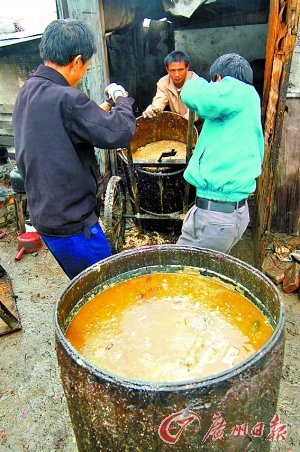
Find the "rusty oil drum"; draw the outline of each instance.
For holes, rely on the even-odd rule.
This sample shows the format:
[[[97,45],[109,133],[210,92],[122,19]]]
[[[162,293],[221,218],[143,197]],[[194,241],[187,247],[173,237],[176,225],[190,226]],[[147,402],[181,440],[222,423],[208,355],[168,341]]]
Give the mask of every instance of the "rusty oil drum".
[[[186,167],[186,163],[178,160],[178,162],[172,165],[167,164],[162,167],[155,167],[135,166],[135,175],[137,182],[141,213],[151,215],[156,218],[162,215],[180,214],[183,210],[185,184],[183,174]],[[188,121],[180,115],[172,112],[165,111],[150,119],[146,119],[141,116],[137,118],[137,126],[135,134],[130,143],[130,147],[132,154],[139,148],[151,143],[164,140],[180,141],[178,142],[187,144]],[[175,221],[161,220],[155,221],[154,217],[151,221],[143,220],[142,224],[145,229],[152,230],[161,230],[172,229]],[[125,175],[130,198],[132,206],[134,207],[132,188],[128,170],[127,151],[125,148],[119,155],[121,166]],[[194,126],[192,144],[192,148],[196,145],[198,134],[196,127]],[[190,202],[193,202],[195,198],[195,188],[190,185]]]
[[[282,304],[278,290],[262,273],[245,263],[223,253],[174,245],[158,245],[133,249],[108,258],[84,271],[70,282],[62,294],[55,308],[55,323],[56,347],[62,382],[79,451],[86,452],[103,451],[142,451],[197,451],[201,450],[216,451],[268,451],[271,443],[267,438],[270,431],[270,422],[275,415],[283,360],[284,336],[284,316]],[[106,372],[96,367],[82,357],[67,341],[64,334],[69,315],[83,297],[111,279],[123,274],[157,265],[167,269],[170,265],[181,270],[186,266],[197,267],[202,275],[216,276],[234,285],[263,310],[274,328],[273,334],[260,350],[234,368],[207,378],[186,382],[159,384],[129,380]],[[212,425],[219,423],[219,430],[213,434],[219,433],[224,438],[213,441]],[[235,435],[231,430],[240,425],[245,434]]]

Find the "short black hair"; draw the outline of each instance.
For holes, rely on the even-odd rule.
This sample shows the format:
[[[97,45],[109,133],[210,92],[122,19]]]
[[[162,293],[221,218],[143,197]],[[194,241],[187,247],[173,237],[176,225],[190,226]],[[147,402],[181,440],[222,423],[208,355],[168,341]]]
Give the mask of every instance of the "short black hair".
[[[96,51],[96,46],[94,34],[90,29],[87,24],[82,21],[69,19],[58,19],[51,22],[46,28],[41,39],[40,46],[39,46],[41,58],[45,61],[50,61],[60,66],[67,66],[77,55],[81,55],[83,63],[89,60]]]
[[[173,51],[167,55],[164,60],[164,63],[165,67],[168,67],[168,65],[175,62],[179,62],[183,61],[185,64],[185,66],[189,66],[190,64],[190,60],[189,56],[185,53],[181,51]]]
[[[221,56],[213,63],[210,69],[210,76],[212,81],[215,81],[218,74],[223,78],[226,76],[230,76],[243,82],[252,85],[253,83],[253,72],[251,67],[248,61],[243,57],[237,54],[233,53],[229,53]]]

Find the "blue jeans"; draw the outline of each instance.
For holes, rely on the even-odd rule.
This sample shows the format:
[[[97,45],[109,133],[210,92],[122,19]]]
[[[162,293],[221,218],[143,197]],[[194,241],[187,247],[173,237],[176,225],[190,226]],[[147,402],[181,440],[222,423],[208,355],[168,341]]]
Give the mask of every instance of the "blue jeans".
[[[87,229],[90,231],[90,238],[86,237],[83,232],[81,233],[65,237],[57,237],[40,234],[44,242],[64,271],[71,280],[82,271],[90,266],[111,255],[111,251],[109,243],[99,224],[97,223]]]

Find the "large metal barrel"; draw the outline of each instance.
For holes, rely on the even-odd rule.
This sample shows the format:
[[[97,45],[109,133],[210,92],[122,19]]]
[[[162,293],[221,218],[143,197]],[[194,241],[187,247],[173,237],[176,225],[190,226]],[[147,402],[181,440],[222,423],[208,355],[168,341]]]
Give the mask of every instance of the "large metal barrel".
[[[185,183],[183,177],[183,173],[186,167],[186,162],[179,161],[171,165],[167,163],[163,166],[142,166],[136,165],[134,170],[138,188],[138,193],[141,213],[154,216],[151,221],[146,220],[142,223],[144,228],[152,230],[170,229],[174,225],[174,221],[162,220],[155,221],[154,217],[159,218],[160,215],[168,214],[181,213],[183,209]],[[137,149],[151,143],[164,140],[180,141],[178,142],[187,144],[188,125],[188,121],[178,114],[170,112],[163,112],[151,119],[146,119],[142,117],[137,118],[137,125],[136,132],[130,144],[130,148],[133,155]],[[125,176],[132,205],[134,209],[134,203],[131,182],[128,169],[127,151],[125,148],[122,153],[119,155]],[[192,145],[194,147],[196,143],[198,135],[196,127],[194,127]],[[193,201],[195,197],[195,190],[192,186],[190,189],[190,200]]]
[[[165,451],[176,450],[181,452],[202,450],[233,451],[251,450],[256,452],[269,450],[270,444],[268,437],[271,422],[275,415],[283,358],[284,341],[283,337],[284,321],[283,307],[276,287],[261,273],[247,264],[227,255],[209,250],[168,245],[138,248],[118,254],[90,267],[71,281],[62,294],[55,308],[55,326],[57,355],[64,389],[79,451],[86,452],[107,451],[111,452],[128,451]],[[256,353],[232,369],[203,379],[182,382],[159,384],[129,380],[106,372],[94,366],[76,351],[66,339],[65,332],[70,315],[84,296],[111,279],[130,271],[158,265],[167,269],[169,265],[183,269],[187,266],[197,267],[202,275],[215,276],[234,285],[263,310],[274,329],[272,336]],[[165,347],[162,342],[162,354]]]

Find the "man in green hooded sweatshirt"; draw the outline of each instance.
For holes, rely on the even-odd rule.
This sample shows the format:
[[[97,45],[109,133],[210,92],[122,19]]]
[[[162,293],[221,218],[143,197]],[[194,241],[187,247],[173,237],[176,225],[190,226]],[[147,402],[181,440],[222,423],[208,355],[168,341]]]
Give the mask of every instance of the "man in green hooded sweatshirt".
[[[186,82],[182,90],[182,101],[200,117],[205,120],[193,154],[184,173],[185,180],[196,187],[196,203],[187,213],[182,226],[182,231],[177,244],[211,249],[227,253],[241,238],[249,222],[248,196],[256,190],[256,179],[261,173],[264,150],[264,142],[261,121],[260,99],[253,85],[253,72],[247,60],[238,54],[230,53],[219,57],[210,68],[211,83],[200,77]]]

